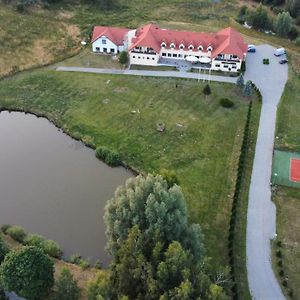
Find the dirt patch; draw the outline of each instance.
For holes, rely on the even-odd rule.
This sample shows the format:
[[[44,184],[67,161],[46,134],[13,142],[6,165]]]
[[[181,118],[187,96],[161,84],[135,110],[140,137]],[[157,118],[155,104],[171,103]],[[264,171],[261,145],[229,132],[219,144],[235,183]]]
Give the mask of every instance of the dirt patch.
[[[119,93],[124,93],[128,91],[128,88],[126,87],[118,87],[114,89],[114,92]]]
[[[68,24],[64,23],[65,28],[68,35],[72,37],[74,39],[78,39],[80,35],[80,30],[78,26],[73,24]]]
[[[32,49],[32,53],[36,59],[36,61],[40,64],[44,64],[49,62],[53,60],[53,56],[48,50],[48,41],[43,39],[39,39],[34,42]]]
[[[62,20],[68,20],[72,18],[74,16],[74,12],[62,10],[62,12],[61,10],[58,14],[58,18]]]

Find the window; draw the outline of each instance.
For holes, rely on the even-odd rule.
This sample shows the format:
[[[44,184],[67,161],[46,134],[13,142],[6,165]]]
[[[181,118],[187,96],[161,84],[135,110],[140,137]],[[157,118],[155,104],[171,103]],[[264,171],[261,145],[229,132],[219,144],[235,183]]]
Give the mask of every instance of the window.
[[[147,60],[149,60],[149,57],[147,57]]]
[[[153,61],[155,58],[152,58]]]
[[[105,52],[107,52],[107,48],[103,48],[103,52],[107,53]]]
[[[174,49],[175,48],[175,44],[173,43],[171,43],[170,46],[170,48]]]
[[[104,39],[102,39],[102,44],[106,44],[106,40]]]
[[[171,53],[168,53],[168,57],[171,57]]]
[[[162,56],[165,57],[166,55],[166,53],[162,53]]]
[[[228,65],[223,65],[224,68],[228,68]]]
[[[100,53],[100,48],[98,47],[96,47],[96,51],[99,51]]]
[[[164,42],[162,42],[161,45],[162,48],[165,48],[166,47],[166,43]]]
[[[139,55],[138,59],[142,58],[140,57]]]
[[[237,56],[235,55],[231,55],[232,60],[233,59],[237,59]]]
[[[114,48],[111,48],[110,51],[112,53],[116,52],[115,51]]]
[[[180,44],[179,48],[182,49],[184,49],[184,45],[182,44]]]
[[[191,44],[189,47],[189,50],[193,50],[194,48],[193,44],[192,46]]]
[[[203,46],[201,44],[198,48],[198,51],[203,51]]]
[[[237,67],[236,66],[232,66],[232,69],[236,69]]]
[[[214,66],[219,67],[220,67],[220,64],[217,64]]]
[[[135,58],[134,54],[133,57],[134,58]]]
[[[178,57],[181,58],[182,56],[182,54],[178,54]]]
[[[174,52],[173,57],[177,57],[177,53],[176,55]]]
[[[208,52],[211,52],[212,51],[212,47],[210,45],[207,49]]]

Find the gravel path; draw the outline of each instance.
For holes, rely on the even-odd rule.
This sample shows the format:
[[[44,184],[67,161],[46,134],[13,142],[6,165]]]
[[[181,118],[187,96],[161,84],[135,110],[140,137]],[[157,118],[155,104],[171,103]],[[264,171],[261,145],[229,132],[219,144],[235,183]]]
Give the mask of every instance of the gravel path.
[[[247,255],[247,267],[249,287],[253,299],[258,300],[280,300],[285,298],[277,281],[272,268],[271,251],[271,245],[270,240],[274,238],[276,233],[276,208],[271,199],[270,180],[271,176],[277,106],[279,102],[288,76],[288,69],[287,65],[281,65],[277,62],[281,59],[273,55],[275,48],[268,45],[262,45],[257,47],[257,53],[248,55],[247,64],[247,70],[245,78],[250,79],[259,87],[263,97],[263,102],[260,120],[254,161],[249,194],[249,201],[248,206],[246,247]],[[262,65],[262,58],[270,58],[270,65]]]

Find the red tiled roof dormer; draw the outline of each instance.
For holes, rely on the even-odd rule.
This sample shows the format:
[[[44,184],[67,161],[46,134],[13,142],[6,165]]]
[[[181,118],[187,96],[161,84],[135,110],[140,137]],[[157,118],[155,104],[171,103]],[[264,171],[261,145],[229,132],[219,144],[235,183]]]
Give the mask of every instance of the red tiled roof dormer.
[[[116,45],[122,45],[124,40],[125,35],[127,34],[130,29],[115,27],[95,26],[93,30],[92,40],[92,44],[94,42],[101,37],[104,36],[108,38],[110,40]]]

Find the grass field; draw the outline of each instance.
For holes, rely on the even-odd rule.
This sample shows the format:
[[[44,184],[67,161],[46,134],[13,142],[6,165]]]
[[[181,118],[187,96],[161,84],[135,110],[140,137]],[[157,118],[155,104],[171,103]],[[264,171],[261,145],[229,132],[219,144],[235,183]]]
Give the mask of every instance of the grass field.
[[[183,191],[188,203],[191,220],[201,224],[205,234],[208,253],[213,259],[215,264],[227,265],[227,236],[234,183],[242,136],[247,110],[247,102],[240,97],[236,87],[228,84],[211,83],[212,95],[206,98],[202,94],[203,84],[195,81],[155,78],[134,77],[56,72],[48,69],[20,74],[11,79],[6,79],[0,82],[0,105],[9,108],[18,108],[44,114],[74,136],[82,138],[86,142],[96,145],[105,145],[119,152],[126,164],[144,172],[158,172],[163,168],[175,170],[180,180]],[[219,99],[226,96],[236,103],[234,109],[224,109],[219,104]],[[166,123],[166,130],[163,134],[156,132],[156,125],[160,120]],[[254,105],[254,110],[259,109],[259,105]],[[134,110],[141,112],[136,114],[130,112]],[[174,88],[177,82],[178,88]]]
[[[283,262],[283,268],[289,279],[289,286],[293,291],[294,299],[300,298],[300,288],[299,284],[300,280],[300,261],[299,257],[300,249],[300,232],[299,227],[300,205],[300,191],[292,188],[284,187],[280,187],[274,193],[273,198],[277,206],[277,230],[279,235],[279,239],[284,242],[283,251],[284,255]],[[275,148],[283,151],[300,152],[300,130],[298,125],[300,121],[300,54],[294,51],[290,51],[289,60],[290,58],[289,78],[278,110],[277,119],[277,127]],[[276,266],[276,260],[273,260],[274,266]],[[285,292],[286,290],[283,286]]]
[[[278,236],[277,240],[281,241],[282,246],[279,248],[274,245],[274,251],[280,249],[282,252],[282,261],[284,273],[284,276],[280,276],[279,273],[278,259],[274,254],[273,259],[278,279],[282,283],[284,279],[287,279],[288,285],[288,289],[283,287],[283,290],[287,296],[291,288],[293,295],[293,299],[299,299],[300,291],[300,249],[300,220],[299,216],[300,210],[300,190],[287,187],[278,187],[275,195],[273,198],[277,208],[277,230]]]

